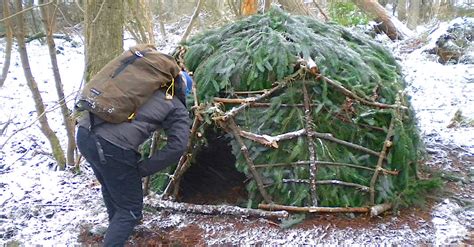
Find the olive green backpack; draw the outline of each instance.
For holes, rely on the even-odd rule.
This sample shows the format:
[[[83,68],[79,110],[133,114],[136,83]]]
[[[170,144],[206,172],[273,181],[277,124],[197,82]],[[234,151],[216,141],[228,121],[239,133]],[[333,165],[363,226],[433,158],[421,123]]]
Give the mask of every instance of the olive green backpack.
[[[86,110],[94,114],[103,120],[112,123],[119,123],[131,120],[134,116],[137,109],[157,90],[163,87],[171,86],[180,71],[179,67],[173,57],[159,52],[151,45],[137,45],[124,52],[119,56],[107,63],[85,86],[76,104],[76,110]]]

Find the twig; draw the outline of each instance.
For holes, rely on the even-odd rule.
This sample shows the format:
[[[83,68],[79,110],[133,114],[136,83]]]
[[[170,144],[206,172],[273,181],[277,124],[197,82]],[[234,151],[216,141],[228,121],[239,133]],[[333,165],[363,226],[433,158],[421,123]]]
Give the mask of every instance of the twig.
[[[229,118],[231,118],[241,111],[249,107],[252,103],[253,102],[257,102],[267,98],[272,95],[272,94],[285,87],[291,82],[293,81],[304,72],[304,68],[300,68],[298,71],[282,80],[281,82],[276,82],[279,84],[278,85],[272,88],[263,94],[257,97],[252,101],[243,104],[238,107],[233,108],[222,116],[217,117],[213,120],[220,120],[225,121]]]
[[[248,91],[237,91],[233,93],[237,95],[242,94],[259,94],[264,93],[268,90],[265,89],[264,90]]]
[[[52,1],[42,4],[34,5],[28,8],[22,10],[13,14],[2,19],[0,19],[0,23],[1,22],[14,17],[18,15],[33,9],[39,7],[45,6],[51,4],[57,0],[50,0]],[[3,0],[6,1],[8,0]]]
[[[105,4],[107,0],[103,0],[103,2],[102,2],[100,7],[97,13],[97,14],[93,19],[91,23],[94,24],[97,20],[101,13],[103,9],[103,7]]]
[[[292,212],[307,213],[351,213],[349,212],[356,213],[367,213],[369,212],[369,208],[365,207],[304,207],[290,206],[274,204],[260,204],[257,206],[261,209],[273,211],[271,210],[283,210]]]
[[[309,181],[310,187],[310,191],[312,202],[312,206],[318,206],[316,187],[317,181],[316,182],[317,171],[317,167],[316,160],[317,162],[316,146],[314,142],[313,135],[312,136],[314,123],[312,120],[309,96],[306,87],[306,82],[304,81],[302,85],[304,99],[305,117],[305,122],[306,126],[305,126],[308,144],[309,157],[310,161],[309,167],[310,175]]]
[[[375,169],[373,168],[353,164],[345,163],[334,162],[322,161],[318,161],[314,162],[318,165],[337,166],[345,166],[353,168],[362,169],[371,171],[375,171]],[[278,167],[283,166],[294,166],[307,165],[311,162],[309,161],[296,161],[298,162],[283,163],[263,164],[255,165],[256,168]],[[396,171],[389,170],[382,168],[382,172],[385,174],[396,175],[400,172]]]
[[[380,155],[376,166],[375,171],[371,179],[370,186],[370,201],[373,206],[375,203],[375,186],[379,173],[382,169],[383,163],[391,146],[392,146],[392,139],[394,134],[393,132],[395,120],[396,117],[392,115],[391,121],[389,127],[383,146],[382,150],[380,153]]]
[[[5,125],[1,128],[0,132],[0,136],[2,136],[5,132],[7,128],[10,124],[12,121],[10,118],[8,121],[3,124]]]
[[[317,9],[318,9],[325,19],[325,21],[329,21],[330,20],[328,16],[327,16],[323,10],[315,0],[313,0],[313,2]]]
[[[322,133],[314,132],[313,135],[317,138],[318,138],[333,142],[346,146],[350,147],[356,150],[364,152],[377,157],[381,154],[380,153],[365,147],[349,142],[333,137],[332,134],[328,133]]]
[[[370,188],[369,187],[354,183],[346,182],[338,180],[318,180],[320,181],[315,181],[317,185],[318,184],[326,185],[329,184],[338,185],[351,187],[355,187],[360,190],[365,192],[369,192]],[[310,184],[310,180],[306,179],[283,179],[282,181],[285,183],[303,183]]]
[[[76,5],[80,10],[82,13],[85,13],[84,9],[81,7],[78,1],[79,0],[76,0],[74,1]]]
[[[37,116],[37,118],[27,125],[25,125],[21,128],[17,130],[4,141],[3,144],[0,145],[0,150],[4,149],[3,148],[8,142],[14,136],[24,130],[27,129],[32,126],[38,121],[41,120],[39,119],[45,115],[45,114],[55,110],[61,107],[61,103],[55,103],[57,104],[53,105],[51,109],[43,111],[42,113]],[[69,103],[68,102],[72,99],[65,101],[64,100],[63,104]],[[73,94],[71,92],[71,94],[66,97],[66,98]]]
[[[247,208],[243,208],[235,206],[221,205],[199,205],[187,203],[181,203],[164,200],[158,200],[148,199],[150,200],[145,200],[145,204],[157,209],[178,211],[179,212],[194,213],[210,215],[230,215],[250,217],[258,217],[274,219],[283,219],[288,218],[289,215],[287,211],[277,211],[271,212],[257,209]]]
[[[306,134],[306,129],[301,129],[296,131],[283,134],[276,136],[260,135],[253,133],[244,131],[240,131],[240,136],[244,137],[251,140],[267,146],[273,146],[273,143],[282,140],[290,139]],[[380,153],[362,146],[333,137],[331,133],[321,133],[313,131],[311,135],[315,137],[340,144],[354,149],[360,151],[367,153],[374,156],[379,157]]]
[[[239,104],[253,102],[255,101],[255,97],[246,98],[240,99],[242,98],[222,98],[216,97],[212,100],[215,102],[222,103],[235,104]]]
[[[181,177],[188,168],[190,167],[191,163],[190,161],[192,156],[193,150],[193,143],[197,136],[197,131],[201,125],[203,121],[200,115],[199,110],[199,102],[197,97],[197,93],[196,84],[193,82],[192,89],[194,100],[194,107],[193,107],[195,115],[192,126],[190,132],[190,137],[187,144],[187,150],[185,154],[181,157],[175,170],[168,184],[163,193],[165,197],[172,199],[176,198],[179,191],[180,181]]]
[[[370,101],[359,96],[347,89],[338,82],[332,80],[320,74],[315,77],[320,78],[321,78],[332,86],[346,96],[347,96],[356,100],[365,105],[372,106],[383,109],[388,108],[396,109],[397,108],[406,109],[404,110],[408,109],[407,107],[399,105],[390,105],[377,102]]]
[[[303,135],[307,132],[303,129],[300,130],[292,132],[290,132],[275,136],[262,135],[254,134],[254,133],[241,130],[239,134],[243,137],[262,144],[268,146],[270,146],[274,148],[278,148],[278,141],[292,139]]]
[[[193,24],[198,16],[205,1],[206,0],[198,0],[196,7],[186,29],[181,38],[180,43],[185,43],[188,36],[191,32]]]
[[[240,135],[240,130],[232,118],[228,118],[230,119],[227,119],[227,126],[233,134],[236,141],[240,144],[241,148],[241,152],[245,159],[248,165],[249,169],[253,176],[253,177],[257,184],[257,186],[262,196],[267,203],[272,203],[272,199],[271,198],[267,193],[264,188],[263,182],[253,163],[252,159],[251,159],[247,148]]]

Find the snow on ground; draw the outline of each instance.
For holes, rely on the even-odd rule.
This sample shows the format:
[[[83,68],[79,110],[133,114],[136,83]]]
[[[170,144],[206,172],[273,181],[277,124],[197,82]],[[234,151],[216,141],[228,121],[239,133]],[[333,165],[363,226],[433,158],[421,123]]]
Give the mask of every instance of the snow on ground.
[[[76,245],[81,226],[106,224],[106,216],[99,189],[90,170],[83,165],[81,174],[76,175],[68,171],[55,171],[54,160],[47,154],[51,148],[39,130],[34,104],[25,80],[18,54],[14,51],[8,79],[0,90],[0,115],[0,128],[5,130],[0,137],[0,188],[0,244],[13,243],[24,245]],[[227,216],[217,217],[190,215],[178,213],[170,214],[160,213],[154,217],[146,216],[144,227],[158,226],[163,229],[174,227],[183,228],[192,225],[198,225],[207,244],[263,244],[267,245],[304,244],[410,245],[419,244],[439,245],[458,244],[473,234],[474,210],[463,210],[457,201],[447,198],[433,207],[431,223],[414,217],[421,227],[415,229],[406,224],[401,224],[395,216],[371,229],[338,228],[334,226],[316,226],[309,228],[281,229],[263,220],[235,219],[229,222]],[[412,52],[398,54],[408,84],[407,93],[412,96],[412,102],[417,114],[422,135],[430,152],[436,159],[429,162],[449,171],[460,171],[448,158],[446,148],[455,150],[461,158],[474,155],[474,132],[472,127],[447,128],[456,111],[461,109],[463,116],[474,119],[474,65],[441,65],[431,56],[422,52],[430,47],[442,31],[435,31],[428,37],[426,46],[417,48]],[[65,134],[62,125],[47,47],[35,41],[28,44],[31,68],[48,110],[55,111],[48,114],[49,122],[65,146]],[[71,107],[82,79],[84,55],[80,41],[71,42],[56,40],[62,78],[69,106]],[[404,43],[397,43],[392,46],[397,53]],[[0,54],[4,54],[4,41],[0,39]],[[466,200],[473,200],[473,194],[462,194]],[[473,170],[473,164],[466,163],[468,170]],[[163,45],[162,50],[170,51],[169,46]],[[472,188],[472,182],[468,181],[467,186]],[[242,226],[237,229],[235,221]]]

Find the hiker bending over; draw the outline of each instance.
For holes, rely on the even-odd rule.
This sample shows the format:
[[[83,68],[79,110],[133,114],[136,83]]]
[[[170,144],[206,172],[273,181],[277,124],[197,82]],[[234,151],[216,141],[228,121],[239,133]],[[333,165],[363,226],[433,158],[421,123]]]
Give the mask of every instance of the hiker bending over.
[[[184,152],[188,143],[190,121],[183,97],[186,87],[186,82],[191,83],[191,79],[185,72],[180,70],[173,58],[173,66],[167,66],[172,69],[168,73],[174,77],[175,95],[170,95],[169,87],[157,90],[135,111],[133,120],[117,123],[111,123],[103,120],[93,113],[89,113],[78,121],[77,144],[80,151],[90,165],[101,186],[104,203],[107,209],[109,224],[104,240],[104,246],[123,246],[131,234],[134,227],[142,217],[143,201],[142,178],[155,173],[177,162]],[[141,160],[141,156],[137,149],[155,130],[163,129],[167,137],[167,145],[159,150],[149,159]]]

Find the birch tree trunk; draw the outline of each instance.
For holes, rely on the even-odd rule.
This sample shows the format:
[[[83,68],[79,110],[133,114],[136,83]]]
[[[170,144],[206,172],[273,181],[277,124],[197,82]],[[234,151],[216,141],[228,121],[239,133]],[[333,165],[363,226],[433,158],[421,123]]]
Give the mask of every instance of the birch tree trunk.
[[[52,66],[53,73],[61,111],[63,116],[63,120],[67,135],[67,140],[66,163],[67,165],[72,167],[75,164],[74,153],[76,146],[75,142],[74,129],[74,123],[70,113],[72,113],[67,106],[65,99],[64,89],[59,70],[56,53],[56,49],[54,40],[53,35],[53,30],[55,29],[56,21],[56,7],[53,7],[51,4],[41,7],[41,13],[44,29],[46,33],[46,39],[49,51],[50,58]],[[39,4],[44,4],[46,0],[39,0]]]
[[[105,64],[123,52],[123,35],[124,13],[124,5],[123,0],[86,0],[85,14],[86,64],[85,80],[88,82],[92,76],[96,74]]]
[[[382,22],[380,26],[383,32],[392,40],[402,39],[409,35],[409,30],[405,28],[403,24],[394,17],[389,14],[376,0],[353,0],[356,5],[363,11],[368,14],[376,17],[378,22]]]
[[[60,169],[64,169],[65,161],[65,157],[58,138],[55,133],[50,127],[46,116],[45,107],[37,84],[33,76],[31,71],[25,42],[24,37],[25,37],[24,28],[24,19],[23,13],[19,13],[23,10],[22,0],[16,0],[16,12],[17,10],[16,21],[15,36],[17,40],[20,57],[25,77],[27,81],[27,84],[32,93],[38,118],[40,124],[40,128],[43,133],[47,138],[50,143],[52,150],[53,155]]]
[[[10,15],[9,7],[9,0],[3,0],[3,17],[7,19],[4,20],[5,32],[6,45],[5,48],[5,59],[3,65],[2,73],[0,76],[0,87],[2,87],[3,86],[6,79],[7,78],[10,65],[11,58],[11,54],[13,39],[13,32],[12,27],[10,21],[10,19],[5,17],[11,16]]]

